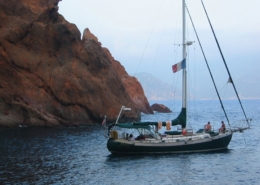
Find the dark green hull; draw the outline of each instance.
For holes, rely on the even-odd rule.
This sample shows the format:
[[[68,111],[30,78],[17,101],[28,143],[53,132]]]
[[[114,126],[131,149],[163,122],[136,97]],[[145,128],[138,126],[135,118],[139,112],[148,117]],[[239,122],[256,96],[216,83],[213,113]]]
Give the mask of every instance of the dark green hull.
[[[232,138],[232,133],[231,133],[221,136],[215,136],[210,138],[206,138],[201,140],[193,140],[195,141],[190,140],[185,142],[186,141],[181,141],[169,143],[165,142],[156,143],[152,143],[139,141],[125,141],[122,139],[114,139],[110,138],[107,143],[107,147],[109,151],[113,154],[145,154],[168,153],[186,153],[203,152],[216,151],[226,149]]]

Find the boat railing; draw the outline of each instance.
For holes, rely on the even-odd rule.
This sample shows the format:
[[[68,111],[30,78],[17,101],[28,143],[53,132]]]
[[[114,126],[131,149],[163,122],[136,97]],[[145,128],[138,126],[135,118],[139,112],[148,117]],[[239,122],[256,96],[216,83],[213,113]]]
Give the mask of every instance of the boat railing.
[[[243,132],[245,130],[250,129],[250,124],[252,120],[253,119],[244,120],[246,119],[235,122],[237,123],[235,127],[234,125],[231,129],[232,132]]]

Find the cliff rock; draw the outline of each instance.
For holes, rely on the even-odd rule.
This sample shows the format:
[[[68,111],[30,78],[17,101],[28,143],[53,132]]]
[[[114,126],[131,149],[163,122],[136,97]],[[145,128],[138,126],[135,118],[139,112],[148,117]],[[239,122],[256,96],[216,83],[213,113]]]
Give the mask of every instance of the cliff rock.
[[[154,112],[155,111],[162,113],[171,113],[172,112],[169,108],[162,104],[158,104],[156,103],[151,106]]]
[[[63,16],[58,13],[58,6],[59,0],[23,0],[19,1],[13,0],[2,0],[0,4],[0,99],[0,126],[16,126],[21,124],[31,126],[63,126],[83,125],[97,123],[101,123],[105,114],[107,117],[107,122],[111,122],[115,120],[122,105],[132,108],[132,111],[127,113],[123,116],[121,121],[131,120],[131,121],[140,119],[139,110],[146,113],[151,113],[151,108],[144,94],[141,86],[135,78],[128,75],[123,67],[118,61],[114,60],[108,49],[101,47],[101,43],[88,29],[83,33],[83,40],[79,31],[75,25],[66,21]]]

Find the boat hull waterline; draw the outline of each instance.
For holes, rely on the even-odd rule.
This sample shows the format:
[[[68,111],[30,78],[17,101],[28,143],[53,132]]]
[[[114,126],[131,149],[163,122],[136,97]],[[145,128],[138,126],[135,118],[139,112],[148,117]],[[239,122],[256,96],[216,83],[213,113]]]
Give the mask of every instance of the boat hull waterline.
[[[110,138],[107,143],[107,147],[109,151],[113,154],[146,154],[151,153],[149,154],[172,153],[192,153],[203,152],[218,151],[226,149],[230,142],[232,138],[232,133],[230,132],[225,134],[220,134],[220,135],[202,139],[200,140],[185,140],[185,137],[176,142],[168,142],[163,140],[159,142],[146,141],[139,140],[141,141],[129,141],[125,139],[116,139]]]

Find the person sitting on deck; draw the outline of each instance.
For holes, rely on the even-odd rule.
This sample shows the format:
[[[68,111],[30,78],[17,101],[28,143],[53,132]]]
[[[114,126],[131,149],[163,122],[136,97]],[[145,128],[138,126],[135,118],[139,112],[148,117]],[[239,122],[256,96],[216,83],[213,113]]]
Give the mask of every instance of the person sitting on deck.
[[[145,140],[145,136],[142,134],[141,134],[135,139],[138,140]]]
[[[130,135],[128,140],[130,141],[131,140],[135,140],[134,136],[131,134]]]
[[[219,130],[220,133],[225,133],[226,129],[224,122],[224,121],[221,122],[222,124]]]
[[[205,132],[207,132],[211,131],[211,126],[209,121],[205,126],[204,124],[204,128]]]

